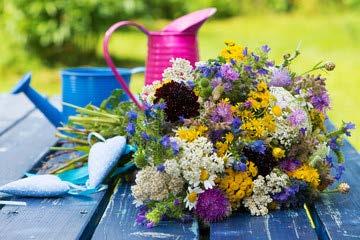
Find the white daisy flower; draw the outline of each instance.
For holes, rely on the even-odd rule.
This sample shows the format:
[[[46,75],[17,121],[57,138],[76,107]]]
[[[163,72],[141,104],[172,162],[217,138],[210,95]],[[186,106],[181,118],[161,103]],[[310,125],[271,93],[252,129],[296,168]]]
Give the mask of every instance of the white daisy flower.
[[[202,189],[198,187],[194,188],[188,187],[188,190],[186,198],[185,197],[184,201],[186,204],[186,208],[188,208],[190,210],[195,207],[198,199],[198,195],[204,191]]]

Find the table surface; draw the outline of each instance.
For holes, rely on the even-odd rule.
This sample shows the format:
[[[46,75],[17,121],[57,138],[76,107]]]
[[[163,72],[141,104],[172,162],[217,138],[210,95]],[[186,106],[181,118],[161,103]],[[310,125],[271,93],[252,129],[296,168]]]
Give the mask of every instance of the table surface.
[[[86,197],[72,196],[57,198],[13,198],[1,194],[1,198],[25,201],[28,206],[18,206],[0,205],[0,239],[151,239],[278,239],[355,239],[360,238],[360,203],[359,198],[360,194],[359,175],[360,170],[359,153],[345,140],[344,150],[347,160],[346,164],[347,168],[343,180],[351,184],[351,190],[349,194],[340,196],[338,194],[324,195],[321,201],[315,204],[311,209],[311,214],[316,228],[312,228],[303,208],[291,210],[275,211],[266,216],[260,217],[252,217],[247,213],[239,213],[224,221],[205,227],[195,220],[189,223],[182,223],[170,221],[161,222],[157,227],[149,229],[135,224],[136,210],[133,204],[129,185],[114,181],[110,182],[107,190]],[[30,171],[34,172],[48,161],[48,149],[57,143],[54,134],[56,130],[36,108],[23,95],[16,95],[2,94],[0,98],[0,185],[23,177],[25,173]],[[50,161],[63,161],[67,156],[58,156]],[[59,106],[59,98],[52,98],[52,102]]]

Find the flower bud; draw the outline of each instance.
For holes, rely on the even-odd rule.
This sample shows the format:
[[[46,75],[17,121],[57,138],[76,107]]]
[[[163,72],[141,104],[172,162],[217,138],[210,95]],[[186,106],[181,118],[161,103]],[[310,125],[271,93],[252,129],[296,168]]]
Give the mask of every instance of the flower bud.
[[[338,190],[339,192],[344,194],[349,192],[350,190],[350,186],[346,183],[340,183],[338,187]]]
[[[330,71],[334,70],[335,66],[336,65],[332,62],[327,62],[327,64],[326,62],[324,66],[327,71]]]

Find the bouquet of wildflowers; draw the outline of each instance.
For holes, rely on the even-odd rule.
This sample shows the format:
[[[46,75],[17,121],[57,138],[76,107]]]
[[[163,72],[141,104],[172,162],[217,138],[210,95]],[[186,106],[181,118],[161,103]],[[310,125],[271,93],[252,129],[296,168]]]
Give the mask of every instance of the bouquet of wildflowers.
[[[329,96],[325,86],[325,78],[320,75],[312,75],[317,71],[332,71],[336,65],[332,63],[319,63],[303,74],[298,74],[291,69],[291,62],[298,57],[299,53],[285,55],[282,63],[278,64],[268,58],[269,46],[264,46],[254,50],[239,46],[233,42],[228,42],[217,58],[202,62],[197,62],[194,69],[186,59],[172,59],[172,65],[163,72],[163,79],[145,87],[140,96],[144,109],[137,109],[133,103],[117,101],[118,93],[106,100],[101,108],[96,110],[107,114],[99,114],[92,120],[88,113],[95,110],[83,111],[81,115],[71,118],[71,124],[82,126],[84,130],[97,131],[105,137],[120,135],[126,135],[129,143],[137,148],[131,160],[137,167],[135,182],[131,189],[135,204],[141,208],[136,221],[149,227],[157,224],[164,217],[186,220],[194,216],[206,223],[222,220],[236,211],[248,211],[253,215],[265,215],[271,210],[296,207],[315,201],[321,192],[348,192],[349,186],[345,183],[333,184],[342,177],[344,158],[340,150],[343,135],[350,136],[350,130],[354,128],[354,123],[345,123],[336,130],[330,132],[325,128],[326,113],[330,106]]]

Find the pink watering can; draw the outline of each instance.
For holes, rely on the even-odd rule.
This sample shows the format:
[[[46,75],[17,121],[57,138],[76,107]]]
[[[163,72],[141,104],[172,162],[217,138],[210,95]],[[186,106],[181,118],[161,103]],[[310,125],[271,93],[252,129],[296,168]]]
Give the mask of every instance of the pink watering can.
[[[197,37],[197,32],[204,22],[216,12],[216,8],[209,8],[194,12],[176,19],[160,31],[153,32],[148,30],[143,26],[137,23],[129,21],[120,21],[111,26],[106,32],[103,44],[103,49],[104,57],[108,65],[112,70],[116,78],[120,83],[122,87],[135,104],[140,108],[142,107],[138,100],[130,91],[124,80],[118,72],[115,65],[110,56],[108,48],[110,37],[116,29],[126,26],[133,26],[137,28],[148,36],[148,54],[146,63],[145,78],[145,84],[147,85],[157,80],[161,80],[163,71],[170,65],[169,60],[172,58],[183,58],[189,60],[193,66],[199,59],[199,55]]]

